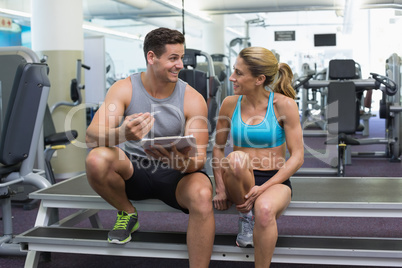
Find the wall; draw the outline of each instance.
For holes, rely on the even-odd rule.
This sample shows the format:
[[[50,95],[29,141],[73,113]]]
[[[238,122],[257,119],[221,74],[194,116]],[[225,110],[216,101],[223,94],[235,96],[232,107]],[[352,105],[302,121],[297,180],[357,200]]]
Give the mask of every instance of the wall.
[[[349,33],[345,33],[344,18],[334,11],[309,11],[266,13],[265,18],[265,26],[250,25],[250,41],[253,46],[263,46],[276,51],[281,55],[281,61],[289,63],[295,72],[299,73],[304,62],[310,63],[312,69],[316,63],[318,71],[326,67],[331,58],[352,58],[361,64],[363,77],[368,77],[370,72],[384,73],[385,60],[393,53],[402,54],[402,41],[398,36],[398,31],[402,26],[402,19],[395,15],[396,11],[392,9],[368,9],[355,12],[353,18],[354,24]],[[126,41],[106,38],[106,49],[112,56],[116,69],[116,74],[123,77],[129,73],[145,67],[145,61],[142,54],[142,41]],[[333,47],[314,47],[314,35],[322,33],[337,33],[337,45]],[[202,36],[186,33],[187,47],[203,50]],[[274,41],[275,31],[296,31],[296,41]],[[231,40],[240,36],[226,30],[225,39],[226,54],[228,54],[228,45]],[[244,33],[245,22],[240,19],[232,26],[237,32]],[[143,29],[144,36],[152,27]],[[237,45],[233,50],[238,51],[243,47]]]

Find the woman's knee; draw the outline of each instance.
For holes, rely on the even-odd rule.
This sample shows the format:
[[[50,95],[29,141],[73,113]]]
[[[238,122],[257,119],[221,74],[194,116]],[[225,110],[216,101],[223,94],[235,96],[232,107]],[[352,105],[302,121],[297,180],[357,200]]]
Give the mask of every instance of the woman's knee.
[[[249,172],[251,168],[250,165],[249,156],[248,154],[241,151],[233,151],[226,157],[227,165],[227,170],[232,173],[235,174],[241,174],[244,172]]]
[[[255,223],[255,225],[257,225],[263,228],[265,228],[273,224],[276,224],[276,215],[277,213],[271,203],[266,201],[260,202],[256,201],[254,205]]]

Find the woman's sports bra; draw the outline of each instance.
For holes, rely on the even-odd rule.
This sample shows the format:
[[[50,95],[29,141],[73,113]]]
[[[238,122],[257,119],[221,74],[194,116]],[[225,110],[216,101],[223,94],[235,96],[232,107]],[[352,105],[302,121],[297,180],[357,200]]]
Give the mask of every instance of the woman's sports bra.
[[[275,115],[273,104],[274,94],[273,92],[270,92],[268,103],[267,111],[265,116],[262,122],[256,125],[249,125],[243,122],[241,115],[241,104],[242,96],[239,97],[237,103],[235,110],[232,116],[231,125],[231,134],[234,145],[239,147],[258,148],[271,148],[276,147],[282,145],[285,141],[285,133],[283,127],[279,124]]]

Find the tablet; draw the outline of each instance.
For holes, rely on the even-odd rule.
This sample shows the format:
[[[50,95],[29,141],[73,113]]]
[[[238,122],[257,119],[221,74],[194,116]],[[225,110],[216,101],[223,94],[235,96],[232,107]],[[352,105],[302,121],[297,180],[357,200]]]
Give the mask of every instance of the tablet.
[[[149,139],[145,138],[141,140],[141,144],[144,149],[150,149],[151,146],[156,144],[161,145],[166,148],[170,148],[172,144],[175,145],[178,151],[189,146],[191,147],[191,149],[188,154],[189,157],[193,157],[196,155],[197,151],[197,146],[195,137],[193,135],[190,135],[186,136],[177,136],[159,137],[151,139]]]

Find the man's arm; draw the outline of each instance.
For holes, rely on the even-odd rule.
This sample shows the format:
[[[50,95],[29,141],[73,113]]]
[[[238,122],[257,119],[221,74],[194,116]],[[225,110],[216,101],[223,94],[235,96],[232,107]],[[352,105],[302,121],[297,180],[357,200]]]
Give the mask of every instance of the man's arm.
[[[195,157],[189,157],[190,146],[179,151],[173,143],[171,147],[167,148],[161,145],[155,144],[145,151],[149,156],[155,159],[158,159],[171,167],[184,173],[190,173],[202,169],[206,161],[206,152],[209,140],[208,129],[207,106],[205,101],[201,94],[187,84],[185,91],[184,100],[184,106],[185,128],[184,135],[193,135],[196,140],[197,153]]]
[[[102,146],[112,147],[128,140],[138,140],[147,134],[153,125],[154,119],[149,113],[131,115],[124,118],[124,111],[130,102],[132,95],[131,79],[129,77],[125,79],[117,81],[109,90],[103,103],[95,114],[86,132],[86,142],[88,147],[91,148]]]
[[[184,113],[186,120],[185,135],[192,135],[196,138],[197,148],[198,154],[194,157],[189,158],[185,172],[191,172],[202,169],[206,163],[208,142],[209,142],[208,125],[208,111],[206,103],[204,99],[201,94],[191,87],[187,85],[184,98]]]

